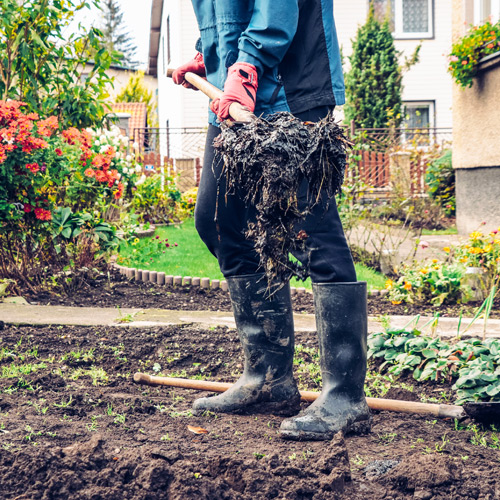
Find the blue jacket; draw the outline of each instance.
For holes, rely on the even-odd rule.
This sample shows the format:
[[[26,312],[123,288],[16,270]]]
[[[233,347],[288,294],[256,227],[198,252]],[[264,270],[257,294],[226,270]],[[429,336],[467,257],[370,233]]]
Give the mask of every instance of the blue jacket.
[[[333,0],[192,0],[200,31],[202,50],[209,82],[222,89],[227,75],[227,68],[236,62],[247,62],[256,66],[259,77],[255,114],[259,116],[279,111],[298,113],[320,106],[335,106],[345,103],[344,85],[340,54],[333,15]],[[209,122],[216,125],[216,116],[210,111]]]

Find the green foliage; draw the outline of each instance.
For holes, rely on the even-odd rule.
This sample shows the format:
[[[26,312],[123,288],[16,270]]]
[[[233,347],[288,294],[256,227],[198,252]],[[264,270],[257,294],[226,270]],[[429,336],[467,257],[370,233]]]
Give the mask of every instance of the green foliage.
[[[163,255],[165,254],[179,245],[175,242],[169,242],[169,238],[162,238],[158,235],[148,238],[137,238],[131,239],[124,245],[121,248],[122,253],[125,253],[126,257],[120,257],[119,262],[128,265],[133,265],[137,267],[156,269],[157,262],[167,257]]]
[[[399,276],[396,280],[388,280],[385,287],[389,289],[388,299],[395,304],[399,304],[403,302],[412,303],[421,303],[430,302],[434,305],[439,306],[445,303],[455,303],[459,301],[462,295],[462,279],[465,273],[465,269],[462,265],[456,264],[448,264],[444,265],[437,262],[428,262],[426,263],[419,263],[412,265],[405,265],[402,269]]]
[[[145,103],[147,108],[147,121],[149,127],[158,127],[158,120],[153,92],[147,88],[144,82],[144,71],[139,71],[133,74],[132,74],[126,86],[118,94],[115,99],[115,102],[129,102],[134,103],[138,102]]]
[[[462,404],[469,401],[500,401],[500,339],[489,339],[482,341],[478,339],[468,339],[453,343],[449,343],[437,338],[433,338],[422,336],[420,331],[415,329],[410,331],[406,330],[391,330],[370,335],[368,341],[368,358],[382,358],[386,361],[378,368],[382,372],[386,367],[388,372],[396,376],[406,371],[413,372],[413,377],[418,381],[438,381],[456,380],[452,388],[457,392],[457,404]]]
[[[14,0],[1,0],[0,35],[0,100],[12,99],[26,102],[31,110],[43,116],[56,115],[63,126],[87,127],[100,123],[108,112],[104,101],[108,96],[106,86],[112,82],[106,73],[112,63],[116,62],[116,54],[107,51],[101,47],[101,34],[96,28],[82,34],[72,34],[68,37],[65,29],[73,19],[76,11],[96,5],[98,0],[29,0],[21,2]],[[92,67],[88,66],[91,51],[93,54]],[[88,72],[85,79],[81,77]]]
[[[455,215],[456,208],[455,189],[455,172],[452,166],[452,150],[447,150],[442,156],[435,161],[429,164],[426,170],[425,181],[428,187],[428,192],[431,197],[438,202],[445,212],[447,216],[451,216]]]
[[[371,4],[366,24],[358,28],[357,36],[353,42],[353,54],[349,57],[351,68],[346,75],[346,95],[347,101],[345,108],[346,121],[354,120],[356,126],[366,128],[382,128],[391,125],[398,126],[401,121],[402,109],[401,88],[402,74],[388,21],[379,22],[374,15],[373,4]]]
[[[168,223],[173,221],[176,217],[177,202],[181,199],[181,195],[173,181],[173,178],[165,177],[163,184],[161,174],[156,174],[148,177],[144,177],[137,183],[132,202],[132,207],[143,222],[160,223]]]
[[[449,56],[449,65],[448,69],[457,84],[464,89],[473,85],[473,79],[476,74],[479,61],[486,56],[500,51],[500,21],[495,24],[487,22],[480,26],[471,27],[468,33],[463,37],[453,44],[451,52]]]

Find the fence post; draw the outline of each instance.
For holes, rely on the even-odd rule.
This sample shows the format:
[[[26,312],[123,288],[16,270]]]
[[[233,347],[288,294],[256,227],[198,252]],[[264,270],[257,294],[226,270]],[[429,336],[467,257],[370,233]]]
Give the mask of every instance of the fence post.
[[[351,138],[353,138],[355,134],[356,129],[355,124],[354,118],[353,120],[352,118],[350,125],[350,130]]]
[[[390,183],[392,190],[396,196],[407,198],[411,197],[412,193],[411,162],[411,154],[408,152],[395,152],[390,154]]]

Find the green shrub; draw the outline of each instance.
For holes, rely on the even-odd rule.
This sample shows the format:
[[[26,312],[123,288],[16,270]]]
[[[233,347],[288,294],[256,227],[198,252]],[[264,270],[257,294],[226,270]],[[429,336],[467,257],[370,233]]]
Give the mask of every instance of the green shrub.
[[[430,302],[435,305],[439,306],[445,303],[456,302],[460,300],[462,293],[462,279],[465,273],[465,268],[458,264],[444,265],[434,260],[433,262],[423,263],[418,263],[415,265],[407,265],[402,268],[400,275],[396,280],[387,280],[386,287],[389,291],[388,298],[395,304],[399,304],[403,302],[412,303]]]
[[[132,207],[138,215],[142,222],[157,223],[168,223],[174,221],[177,215],[177,203],[181,198],[181,194],[171,177],[165,177],[163,181],[161,174],[156,174],[148,177],[142,177],[136,185],[136,189],[132,199]]]
[[[368,339],[368,358],[381,358],[385,360],[380,367],[380,371],[386,369],[390,373],[397,376],[406,371],[412,372],[415,379],[419,381],[430,381],[441,382],[455,380],[453,387],[457,394],[457,404],[462,404],[469,401],[500,401],[500,339],[487,339],[483,341],[472,338],[453,343],[444,341],[438,338],[424,337],[420,331],[415,329],[410,331],[406,330],[391,330],[370,335]]]
[[[446,216],[454,216],[456,210],[455,187],[455,172],[452,166],[452,150],[447,150],[440,158],[430,164],[427,168],[425,177],[425,181],[428,187],[428,194],[444,209]]]

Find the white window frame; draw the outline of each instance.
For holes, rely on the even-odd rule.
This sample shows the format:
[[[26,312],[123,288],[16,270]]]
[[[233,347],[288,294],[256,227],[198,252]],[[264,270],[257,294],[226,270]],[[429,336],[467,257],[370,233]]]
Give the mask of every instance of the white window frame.
[[[411,39],[434,38],[434,0],[427,0],[428,6],[428,14],[429,24],[427,32],[403,32],[403,0],[393,0],[395,5],[395,29],[392,36],[396,39]]]
[[[429,128],[435,128],[435,101],[430,100],[428,101],[403,101],[403,107],[405,112],[407,108],[416,108],[429,107]]]
[[[474,17],[473,21],[474,27],[485,23],[486,21],[484,13],[484,0],[474,0]],[[491,0],[491,8],[492,12],[491,17],[491,22],[495,23],[500,20],[500,0]]]

